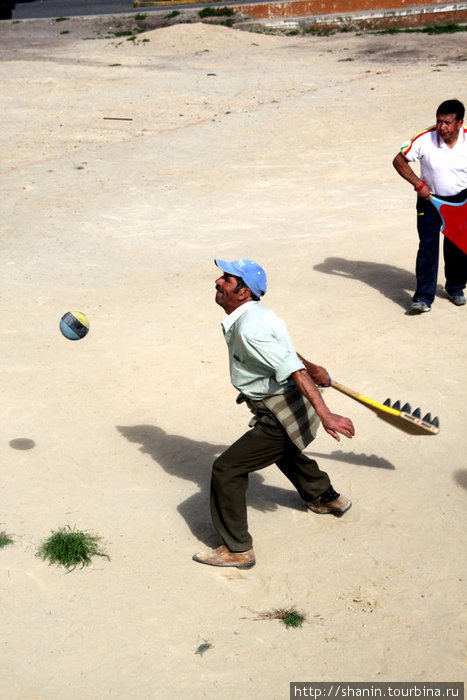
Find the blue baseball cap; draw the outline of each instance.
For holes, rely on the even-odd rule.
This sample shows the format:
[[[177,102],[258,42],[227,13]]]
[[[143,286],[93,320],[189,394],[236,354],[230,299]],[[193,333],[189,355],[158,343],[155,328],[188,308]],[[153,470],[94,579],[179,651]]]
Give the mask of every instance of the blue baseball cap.
[[[233,276],[240,277],[255,296],[260,297],[266,293],[267,287],[267,282],[266,273],[262,267],[252,260],[246,259],[241,259],[229,262],[215,258],[214,262],[221,270]]]

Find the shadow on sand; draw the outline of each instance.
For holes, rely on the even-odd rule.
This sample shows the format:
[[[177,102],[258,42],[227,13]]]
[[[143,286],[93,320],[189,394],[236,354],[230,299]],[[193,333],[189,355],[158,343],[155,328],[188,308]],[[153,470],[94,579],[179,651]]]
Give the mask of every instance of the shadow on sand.
[[[199,490],[184,501],[180,503],[177,509],[195,537],[208,546],[217,546],[217,540],[210,523],[209,504],[210,475],[212,462],[228,446],[193,440],[177,435],[168,434],[161,428],[151,425],[135,425],[133,426],[117,426],[118,431],[129,441],[138,444],[141,452],[148,455],[170,475],[195,483]],[[262,475],[257,472],[249,476],[248,505],[262,512],[275,511],[279,506],[299,510],[305,509],[304,503],[293,488],[283,488],[266,484]],[[388,461],[372,455],[339,452],[314,456],[321,458],[337,460],[353,464],[388,469],[395,468]]]
[[[416,279],[414,274],[392,265],[365,261],[351,260],[335,257],[330,257],[323,262],[315,265],[313,269],[325,273],[361,281],[376,290],[384,296],[402,307],[407,313],[412,301],[412,297],[416,287]],[[436,294],[442,296],[442,287],[438,285]]]
[[[454,474],[454,479],[457,484],[462,487],[462,488],[467,489],[467,470],[457,470]]]
[[[141,452],[149,455],[170,475],[193,482],[197,485],[199,491],[180,503],[177,509],[186,522],[194,536],[208,546],[218,546],[213,542],[214,534],[210,524],[209,503],[210,479],[211,467],[215,458],[226,449],[227,445],[216,444],[194,440],[177,435],[168,434],[161,428],[151,425],[137,425],[133,426],[117,426],[118,431],[128,440],[138,444]],[[254,473],[249,477],[248,505],[263,512],[275,510],[280,506],[295,509],[303,509],[304,505],[297,493],[293,490],[264,484],[264,479],[260,473]]]

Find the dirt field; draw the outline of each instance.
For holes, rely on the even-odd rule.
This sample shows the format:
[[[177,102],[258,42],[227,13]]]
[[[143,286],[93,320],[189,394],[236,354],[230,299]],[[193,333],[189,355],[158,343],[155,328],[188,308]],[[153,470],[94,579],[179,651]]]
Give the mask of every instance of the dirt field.
[[[4,700],[126,698],[288,698],[290,681],[464,681],[466,674],[466,433],[465,429],[467,312],[445,299],[441,265],[439,295],[430,313],[417,318],[406,314],[414,290],[415,194],[394,172],[391,161],[403,141],[433,122],[437,104],[453,96],[465,101],[466,36],[339,34],[328,37],[271,36],[197,23],[153,29],[129,41],[121,19],[5,22],[0,23],[2,224],[2,465],[0,527],[15,543],[0,550],[3,639],[1,696]],[[357,437],[337,444],[321,430],[309,451],[355,505],[342,519],[312,515],[280,472],[272,467],[251,478],[249,515],[258,563],[251,571],[219,570],[193,563],[192,553],[217,543],[210,524],[208,496],[211,460],[245,430],[249,417],[229,383],[226,349],[220,326],[222,312],[214,303],[215,258],[256,258],[268,271],[269,290],[263,302],[285,319],[298,351],[326,367],[335,379],[377,400],[400,399],[440,417],[440,435],[417,438],[393,429],[362,406],[328,388],[324,398],[334,411],[353,417]],[[65,525],[98,533],[110,558],[67,574],[34,556],[49,532]],[[59,335],[58,322],[64,312],[76,309],[89,315],[92,330],[84,340],[72,343]],[[304,612],[306,623],[296,631],[259,615],[284,606]]]

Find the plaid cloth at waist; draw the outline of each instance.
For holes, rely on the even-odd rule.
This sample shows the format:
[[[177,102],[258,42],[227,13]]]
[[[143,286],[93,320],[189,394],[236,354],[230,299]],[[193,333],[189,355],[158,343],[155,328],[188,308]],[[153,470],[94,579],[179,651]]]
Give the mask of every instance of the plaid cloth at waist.
[[[254,414],[266,410],[272,412],[284,428],[292,441],[301,452],[315,439],[320,421],[313,407],[306,397],[304,397],[298,389],[292,388],[291,390],[281,395],[267,397],[261,400],[253,400],[246,397],[241,393],[237,399],[237,403],[245,401],[250,409]]]

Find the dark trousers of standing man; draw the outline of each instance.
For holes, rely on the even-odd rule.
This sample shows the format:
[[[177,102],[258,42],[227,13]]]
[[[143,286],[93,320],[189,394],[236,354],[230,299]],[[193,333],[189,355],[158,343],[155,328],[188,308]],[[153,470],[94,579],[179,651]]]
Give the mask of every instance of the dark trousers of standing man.
[[[319,469],[317,462],[300,452],[290,439],[280,423],[270,411],[258,413],[256,424],[215,460],[212,471],[211,488],[211,515],[214,527],[225,545],[233,552],[243,552],[252,548],[252,538],[248,531],[246,499],[249,473],[259,470],[275,463],[294,486],[304,501],[311,501],[324,493],[330,486],[329,476]]]
[[[417,227],[419,238],[419,247],[416,260],[416,268],[417,288],[413,297],[413,301],[425,301],[429,306],[433,303],[436,292],[439,260],[439,243],[441,220],[436,208],[429,201],[418,198],[417,203]],[[444,237],[443,246],[444,261],[445,265],[444,269],[446,281],[445,288],[450,297],[462,294],[467,282],[467,256],[456,246]],[[467,189],[457,195],[450,197],[438,197],[449,202],[455,202],[464,201],[467,197]]]

